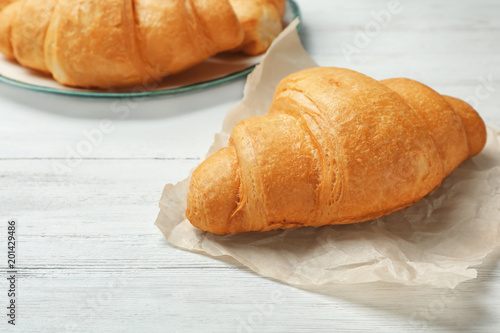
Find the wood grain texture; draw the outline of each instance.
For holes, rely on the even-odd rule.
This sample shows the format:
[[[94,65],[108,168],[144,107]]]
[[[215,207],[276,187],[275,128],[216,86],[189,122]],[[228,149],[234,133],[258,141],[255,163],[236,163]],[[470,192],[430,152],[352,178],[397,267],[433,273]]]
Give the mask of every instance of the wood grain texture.
[[[158,210],[157,203],[164,185],[184,178],[206,153],[215,132],[220,131],[226,110],[241,98],[244,80],[238,81],[194,94],[135,100],[80,99],[39,93],[0,84],[0,247],[6,252],[6,219],[15,217],[20,220],[19,233],[18,325],[13,329],[1,316],[0,332],[422,332],[496,332],[500,326],[500,252],[493,253],[478,269],[478,278],[462,284],[454,291],[423,288],[410,288],[387,284],[370,284],[354,286],[334,286],[305,290],[289,286],[258,276],[239,264],[228,259],[220,260],[182,251],[170,246],[153,224]],[[342,44],[355,45],[356,34],[374,19],[372,13],[387,9],[389,1],[355,1],[299,0],[305,24],[302,35],[306,48],[321,65],[346,67],[360,71],[378,79],[401,76],[413,78],[429,85],[441,93],[477,101],[477,110],[488,123],[500,125],[500,44],[500,3],[494,0],[464,1],[399,1],[403,8],[368,44],[348,59],[342,51]],[[6,304],[6,271],[2,262],[0,276],[0,306]],[[105,118],[110,121],[102,138],[96,132]]]

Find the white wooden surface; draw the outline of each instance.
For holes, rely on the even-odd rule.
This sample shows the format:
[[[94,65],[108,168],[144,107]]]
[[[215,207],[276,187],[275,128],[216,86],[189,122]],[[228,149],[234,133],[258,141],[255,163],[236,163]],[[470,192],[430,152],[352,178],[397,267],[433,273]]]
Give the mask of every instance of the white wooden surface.
[[[454,291],[381,284],[321,287],[316,290],[302,290],[260,277],[238,264],[182,251],[170,246],[153,224],[158,210],[157,203],[164,185],[184,178],[208,149],[214,133],[220,129],[226,110],[241,98],[244,81],[240,80],[207,91],[174,97],[133,100],[104,100],[71,98],[34,92],[0,84],[0,249],[2,261],[0,275],[0,309],[7,307],[6,258],[6,223],[9,218],[19,218],[19,242],[18,319],[16,328],[7,325],[4,310],[0,311],[0,332],[378,332],[497,332],[500,326],[500,253],[493,254],[478,270],[478,278],[462,284]],[[500,3],[496,0],[459,1],[399,1],[401,12],[392,16],[388,25],[372,33],[368,45],[356,44],[356,34],[375,19],[371,14],[388,8],[390,1],[299,0],[304,18],[303,43],[319,64],[352,68],[379,79],[400,76],[410,77],[424,82],[440,92],[476,101],[478,111],[488,123],[500,125]],[[101,143],[95,132],[103,118],[111,121]],[[360,50],[347,59],[340,48],[349,44]],[[89,146],[86,133],[94,133],[97,144]],[[70,152],[81,149],[84,158],[73,157]]]

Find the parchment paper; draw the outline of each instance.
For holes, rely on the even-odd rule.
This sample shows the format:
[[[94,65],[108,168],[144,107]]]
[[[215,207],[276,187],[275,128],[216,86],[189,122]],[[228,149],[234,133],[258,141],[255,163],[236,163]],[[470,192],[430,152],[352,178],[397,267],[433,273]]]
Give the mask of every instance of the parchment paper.
[[[398,283],[404,285],[423,285],[452,288],[462,282],[476,277],[476,270],[470,267],[480,264],[482,259],[500,244],[500,129],[488,127],[488,144],[480,155],[465,162],[448,177],[438,189],[412,206],[373,221],[349,225],[294,229],[261,233],[257,232],[226,236],[218,236],[196,229],[185,219],[186,197],[188,190],[189,178],[175,185],[167,184],[160,202],[160,211],[156,224],[171,244],[187,250],[203,252],[213,256],[230,256],[262,275],[292,284],[303,285],[320,285],[328,283],[351,284],[379,281]],[[243,100],[227,113],[222,133],[217,134],[209,155],[226,145],[231,128],[244,118],[266,114],[276,85],[284,77],[290,73],[316,65],[302,47],[293,22],[275,42],[260,65],[248,78]]]

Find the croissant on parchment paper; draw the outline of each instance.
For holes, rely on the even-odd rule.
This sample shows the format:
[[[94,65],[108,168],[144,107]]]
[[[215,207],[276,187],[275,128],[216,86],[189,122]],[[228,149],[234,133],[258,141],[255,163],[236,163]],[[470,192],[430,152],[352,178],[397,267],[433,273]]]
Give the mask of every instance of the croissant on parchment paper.
[[[332,224],[346,224],[374,219],[415,203],[438,186],[444,178],[466,159],[479,153],[485,145],[486,137],[485,125],[475,110],[464,101],[448,96],[443,96],[421,83],[403,78],[378,81],[354,71],[338,68],[314,68],[295,73],[282,80],[278,86],[268,115],[245,119],[232,130],[229,146],[220,150],[202,163],[192,174],[186,216],[195,227],[218,234],[230,234],[249,231],[263,231],[308,226],[317,227]]]
[[[153,83],[167,75],[180,72],[195,65],[220,52],[234,49],[240,46],[243,51],[251,50],[251,54],[265,51],[262,45],[268,42],[271,35],[275,38],[275,25],[253,24],[247,22],[272,22],[265,18],[270,9],[259,10],[261,6],[270,7],[269,3],[283,3],[284,9],[284,0],[247,0],[242,4],[235,0],[234,9],[229,0],[108,0],[104,1],[90,0],[0,0],[0,52],[16,60],[23,66],[51,74],[60,83],[71,86],[104,88],[129,86]],[[281,28],[281,13],[278,19]],[[249,42],[256,47],[247,46]],[[245,21],[240,24],[239,18]]]

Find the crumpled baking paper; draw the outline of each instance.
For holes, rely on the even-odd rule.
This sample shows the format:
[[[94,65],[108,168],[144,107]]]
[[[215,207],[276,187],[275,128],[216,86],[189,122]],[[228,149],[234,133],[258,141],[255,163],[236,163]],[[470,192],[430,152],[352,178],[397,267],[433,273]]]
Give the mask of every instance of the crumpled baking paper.
[[[160,203],[160,211],[156,224],[171,244],[187,250],[201,252],[214,256],[230,256],[261,275],[295,285],[352,284],[379,281],[398,283],[404,285],[422,285],[452,288],[462,282],[476,277],[476,270],[470,267],[480,264],[485,256],[500,245],[500,130],[488,126],[488,143],[481,154],[465,162],[446,178],[438,189],[410,207],[372,221],[348,225],[293,229],[260,233],[256,232],[225,236],[219,236],[194,228],[185,217],[189,179],[165,187]],[[293,22],[278,38],[267,53],[263,61],[248,78],[243,100],[228,112],[224,122],[223,131],[217,135],[208,156],[227,144],[230,131],[242,119],[267,113],[277,83],[288,74],[316,65],[303,48],[295,29],[297,22]]]

